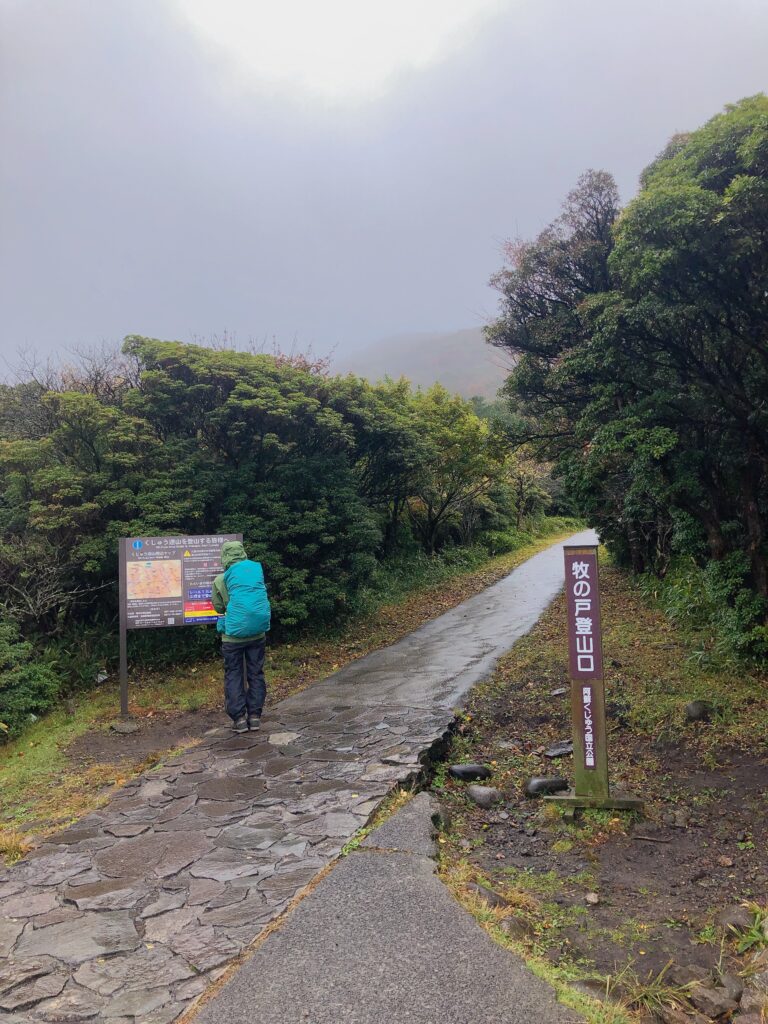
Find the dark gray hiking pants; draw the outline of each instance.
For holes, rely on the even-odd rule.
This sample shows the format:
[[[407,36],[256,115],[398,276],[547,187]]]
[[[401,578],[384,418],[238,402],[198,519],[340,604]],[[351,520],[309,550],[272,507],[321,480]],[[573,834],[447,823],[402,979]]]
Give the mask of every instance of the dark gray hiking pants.
[[[251,717],[261,716],[266,696],[266,686],[263,668],[265,656],[265,639],[253,642],[235,643],[230,642],[222,643],[222,652],[224,660],[224,685],[226,713],[235,721],[246,713]]]

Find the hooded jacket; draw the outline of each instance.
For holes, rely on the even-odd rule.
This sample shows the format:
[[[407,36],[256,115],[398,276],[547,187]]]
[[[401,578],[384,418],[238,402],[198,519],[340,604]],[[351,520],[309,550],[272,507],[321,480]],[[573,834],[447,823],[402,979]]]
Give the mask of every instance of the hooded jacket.
[[[264,580],[262,565],[248,559],[242,543],[238,541],[227,541],[222,546],[221,552],[223,572],[214,580],[212,590],[212,603],[219,616],[216,629],[222,636],[223,642],[240,643],[253,642],[263,639],[270,627],[271,611]]]

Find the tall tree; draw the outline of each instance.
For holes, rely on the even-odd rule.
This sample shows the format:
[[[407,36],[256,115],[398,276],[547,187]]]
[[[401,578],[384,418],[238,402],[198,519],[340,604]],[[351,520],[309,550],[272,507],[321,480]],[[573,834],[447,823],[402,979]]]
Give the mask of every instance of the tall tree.
[[[575,189],[568,195],[559,217],[532,242],[517,240],[506,246],[507,264],[491,281],[501,294],[501,315],[485,330],[489,343],[512,352],[517,364],[507,383],[507,392],[527,418],[527,424],[522,424],[521,440],[537,439],[542,456],[557,457],[575,444],[573,422],[590,400],[592,379],[588,367],[577,371],[570,357],[577,352],[580,358],[589,337],[579,311],[586,298],[605,291],[611,282],[607,262],[613,246],[612,227],[620,210],[616,184],[609,173],[591,170],[581,176]]]
[[[471,507],[487,494],[502,473],[503,453],[496,437],[485,422],[475,414],[470,403],[458,396],[451,395],[438,384],[426,392],[417,394],[414,400],[415,404],[417,428],[425,443],[425,454],[414,480],[409,503],[409,514],[415,530],[427,552],[433,554],[448,537],[448,526],[459,524]]]
[[[522,358],[507,387],[528,418],[521,435],[536,444],[540,456],[556,457],[583,509],[618,553],[640,570],[651,567],[663,573],[675,551],[736,566],[745,554],[750,586],[768,599],[768,98],[759,95],[731,106],[697,131],[675,137],[643,174],[639,194],[619,216],[615,192],[606,175],[586,175],[566,203],[566,214],[533,243],[513,246],[510,264],[495,280],[502,293],[501,315],[488,331],[489,341],[509,347]]]

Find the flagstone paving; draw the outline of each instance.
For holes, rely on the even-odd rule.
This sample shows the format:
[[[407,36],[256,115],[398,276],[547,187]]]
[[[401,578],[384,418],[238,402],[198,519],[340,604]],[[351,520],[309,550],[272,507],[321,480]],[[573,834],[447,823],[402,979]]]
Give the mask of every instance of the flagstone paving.
[[[18,864],[0,871],[0,1018],[11,1023],[99,1020],[117,1024],[167,1024],[185,1010],[247,945],[333,860],[394,786],[418,774],[426,753],[445,736],[462,695],[491,669],[497,657],[531,627],[562,584],[562,553],[558,544],[530,560],[505,579],[387,649],[368,656],[268,711],[261,732],[235,735],[225,728],[213,730],[198,746],[122,787],[107,806],[45,842]],[[574,543],[594,541],[592,533],[571,538]]]

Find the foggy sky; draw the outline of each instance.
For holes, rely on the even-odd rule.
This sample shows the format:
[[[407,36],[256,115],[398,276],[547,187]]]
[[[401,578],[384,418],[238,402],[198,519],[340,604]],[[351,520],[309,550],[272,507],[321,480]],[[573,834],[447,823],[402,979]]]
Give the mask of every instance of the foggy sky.
[[[381,337],[407,332],[454,330],[482,323],[497,307],[487,279],[501,265],[500,243],[511,236],[531,237],[556,215],[563,197],[586,167],[613,171],[625,201],[636,189],[638,174],[674,132],[694,128],[730,102],[768,88],[768,3],[757,0],[514,0],[466,45],[425,70],[400,76],[397,87],[378,100],[340,109],[239,88],[171,4],[155,0],[0,0],[0,346],[7,358],[23,347],[49,353],[137,333],[186,341],[230,331],[240,340],[271,338],[324,354],[333,346],[342,354]]]

